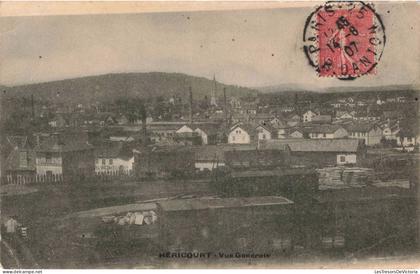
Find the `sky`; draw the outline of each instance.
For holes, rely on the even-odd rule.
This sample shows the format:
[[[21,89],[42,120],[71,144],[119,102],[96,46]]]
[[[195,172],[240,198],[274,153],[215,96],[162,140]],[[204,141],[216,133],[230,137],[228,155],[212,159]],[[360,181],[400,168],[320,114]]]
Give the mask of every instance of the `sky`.
[[[308,7],[298,8],[231,11],[96,15],[13,17],[0,17],[0,84],[9,86],[94,75],[124,72],[147,72],[154,71],[182,73],[210,78],[215,74],[218,81],[228,84],[252,87],[283,85],[295,85],[318,89],[341,86],[419,85],[420,69],[419,17],[420,5],[414,3],[404,4],[376,3],[376,10],[381,15],[386,29],[387,43],[376,75],[364,76],[353,81],[344,81],[332,78],[319,78],[313,68],[310,67],[302,49],[302,37],[305,20],[313,9]]]

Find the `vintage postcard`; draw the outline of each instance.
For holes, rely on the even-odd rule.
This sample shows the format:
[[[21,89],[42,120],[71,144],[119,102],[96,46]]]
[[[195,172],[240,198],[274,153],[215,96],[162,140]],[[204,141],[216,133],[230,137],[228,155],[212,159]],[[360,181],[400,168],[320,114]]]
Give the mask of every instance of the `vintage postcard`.
[[[176,2],[6,2],[0,2],[0,35],[1,267],[7,269],[279,268],[374,268],[379,273],[390,273],[382,269],[398,269],[396,273],[417,273],[420,265],[419,109],[420,83],[419,2],[376,1]]]

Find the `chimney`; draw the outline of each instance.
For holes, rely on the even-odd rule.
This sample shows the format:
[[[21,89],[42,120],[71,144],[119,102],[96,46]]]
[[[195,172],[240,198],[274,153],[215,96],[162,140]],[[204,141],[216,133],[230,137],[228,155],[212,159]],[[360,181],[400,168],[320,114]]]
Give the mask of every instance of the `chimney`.
[[[224,106],[225,124],[226,130],[229,126],[228,119],[228,112],[227,114],[228,110],[227,102],[226,91],[226,87],[224,87],[223,90],[224,102]]]
[[[193,122],[193,98],[192,89],[190,85],[189,87],[189,98],[190,108],[189,119],[189,123],[192,124]]]

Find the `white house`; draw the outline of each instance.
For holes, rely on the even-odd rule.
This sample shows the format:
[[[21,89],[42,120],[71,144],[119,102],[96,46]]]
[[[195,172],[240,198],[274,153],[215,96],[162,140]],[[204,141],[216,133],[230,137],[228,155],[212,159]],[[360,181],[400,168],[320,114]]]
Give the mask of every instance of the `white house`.
[[[357,139],[361,139],[365,140],[365,145],[370,146],[375,145],[380,143],[382,136],[382,131],[376,124],[370,123],[352,123],[352,124],[345,125],[349,135],[349,138]]]
[[[385,139],[388,140],[397,140],[398,138],[398,136],[397,136],[400,130],[399,125],[400,124],[396,123],[391,124],[391,122],[386,122],[381,126],[382,130],[382,134]]]
[[[397,135],[397,145],[406,149],[406,150],[410,150],[414,149],[414,147],[419,145],[420,143],[420,135],[418,129],[414,127],[415,128],[402,128],[398,134]]]
[[[268,140],[276,138],[276,131],[274,128],[267,124],[261,124],[256,127],[257,135],[257,139],[260,140]]]
[[[353,119],[353,114],[352,116],[349,112],[345,111],[337,111],[336,114],[336,119],[344,119],[342,120],[349,119]]]
[[[176,131],[177,134],[186,133],[193,133],[194,131],[190,126],[184,125],[182,127],[177,130]]]
[[[385,103],[385,101],[381,100],[378,96],[376,102],[377,105],[381,105]]]
[[[298,128],[292,128],[287,130],[288,132],[287,131],[288,135],[287,138],[302,138],[304,137],[303,130],[302,130]]]
[[[305,112],[302,117],[302,121],[305,122],[311,122],[314,117],[318,115],[318,114],[312,111],[313,110],[309,110]]]
[[[108,142],[100,147],[95,148],[95,172],[98,174],[104,173],[105,174],[116,174],[114,173],[123,174],[130,174],[133,170],[134,159],[134,155],[132,151],[126,146],[121,142],[118,143],[114,142]]]
[[[255,127],[254,129],[251,125],[241,124],[237,124],[231,128],[228,137],[228,143],[231,144],[249,144],[254,141],[253,139],[255,135]]]

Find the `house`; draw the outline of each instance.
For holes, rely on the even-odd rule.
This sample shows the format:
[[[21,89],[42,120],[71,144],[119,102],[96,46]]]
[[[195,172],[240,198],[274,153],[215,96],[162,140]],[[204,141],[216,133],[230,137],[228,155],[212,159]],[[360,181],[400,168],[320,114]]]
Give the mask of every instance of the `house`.
[[[388,140],[397,140],[398,136],[396,135],[398,134],[400,130],[398,121],[391,122],[390,118],[389,120],[381,125],[380,126],[382,130],[382,134],[385,139]]]
[[[13,180],[19,177],[35,175],[36,174],[35,157],[35,152],[29,143],[27,136],[10,136],[6,138],[8,144],[12,149],[5,161],[6,163],[5,167],[6,175]]]
[[[283,106],[278,106],[277,109],[278,111],[283,113],[287,113],[295,111],[295,106],[293,105],[281,105]]]
[[[174,140],[180,143],[195,145],[201,145],[202,143],[202,138],[200,134],[194,130],[194,125],[189,124],[191,125],[184,125],[176,131],[174,136]]]
[[[265,124],[260,124],[256,127],[257,135],[257,139],[260,140],[274,139],[276,138],[277,130],[267,123],[263,123]]]
[[[414,126],[406,127],[401,128],[401,129],[397,134],[397,145],[405,149],[406,150],[413,150],[414,148],[420,144],[420,134],[417,126],[415,124]]]
[[[350,138],[360,139],[365,140],[365,145],[370,146],[375,145],[380,143],[382,136],[382,130],[376,124],[372,123],[352,123],[345,125],[345,126],[347,130],[349,137]]]
[[[251,125],[247,124],[242,124],[241,123],[234,125],[230,130],[228,136],[228,143],[231,144],[249,144],[255,142],[256,132],[255,128]]]
[[[118,125],[127,125],[129,122],[128,118],[123,114],[120,115],[115,119]]]
[[[118,135],[113,135],[109,136],[109,140],[115,142],[131,142],[135,141],[135,137],[127,134],[120,134]]]
[[[114,127],[112,128],[107,128],[106,130],[102,130],[101,132],[101,136],[103,140],[106,140],[114,142],[133,142],[137,140],[138,138],[139,132],[137,132],[125,130],[122,128],[118,128]]]
[[[242,108],[244,111],[244,113],[249,115],[254,116],[257,114],[257,102],[246,102],[242,104]]]
[[[363,141],[352,139],[279,139],[277,140],[269,140],[260,143],[260,149],[275,149],[279,148],[283,150],[283,146],[287,144],[289,146],[291,155],[291,162],[296,165],[319,166],[317,167],[326,166],[331,166],[349,164],[355,165],[366,156],[366,149]]]
[[[360,100],[356,102],[356,104],[358,107],[362,107],[367,105],[367,102],[363,101],[360,101]]]
[[[300,116],[297,114],[290,114],[286,119],[286,121],[287,125],[293,127],[299,124],[301,120]]]
[[[69,132],[65,133],[55,133],[38,138],[36,148],[35,146],[36,158],[36,174],[39,175],[54,176],[52,175],[62,176],[66,181],[66,178],[82,178],[86,176],[90,176],[94,174],[95,167],[94,152],[94,147],[87,142],[87,135],[78,132],[72,133]]]
[[[67,122],[65,118],[64,118],[62,114],[56,114],[53,119],[51,119],[48,123],[51,127],[56,128],[61,128],[66,126],[67,124]]]
[[[79,127],[84,125],[92,125],[93,121],[89,124],[90,120],[88,119],[86,119],[86,115],[81,113],[71,113],[69,114],[68,114],[64,117],[66,120],[69,127]]]
[[[355,100],[351,97],[348,97],[344,100],[349,103],[354,103]]]
[[[332,118],[331,115],[316,115],[316,116],[312,118],[311,122],[313,123],[320,124],[330,123],[332,122]]]
[[[149,133],[149,137],[153,143],[156,143],[165,142],[169,140],[173,140],[174,136],[176,135],[176,131],[180,129],[180,124],[176,123],[163,123],[155,122],[155,123],[148,125],[147,129]]]
[[[117,121],[114,114],[112,113],[101,113],[97,115],[96,115],[95,119],[99,121],[99,125],[112,125],[117,124]]]
[[[344,120],[347,119],[353,119],[353,115],[346,111],[337,111],[335,116],[337,120],[338,119]]]
[[[202,125],[197,125],[195,129],[194,130],[201,138],[201,143],[204,145],[215,145],[219,140],[218,141],[219,134],[221,130],[219,126],[218,125],[206,124],[200,124]]]
[[[380,119],[382,115],[381,111],[377,110],[370,110],[369,106],[368,109],[365,111],[360,112],[355,114],[354,116],[353,114],[354,120],[361,121],[376,121],[380,120]]]
[[[287,145],[281,150],[259,150],[256,145],[234,145],[225,144],[219,145],[198,146],[194,148],[195,154],[195,168],[201,171],[208,170],[210,171],[216,168],[227,166],[233,169],[244,168],[278,167],[287,165],[289,153],[290,151]]]
[[[341,102],[331,102],[330,105],[334,108],[341,108],[342,104]]]
[[[83,124],[88,125],[95,125],[99,126],[112,125],[117,124],[117,121],[114,114],[110,112],[99,112],[101,113],[96,113],[92,115],[84,115],[83,118]]]
[[[378,97],[377,98],[376,103],[377,105],[381,105],[385,103],[386,102]]]
[[[193,126],[184,125],[182,126],[177,130],[176,131],[177,134],[181,134],[188,133],[192,134],[194,131],[192,127]]]
[[[311,110],[309,110],[305,112],[302,116],[302,121],[305,122],[311,122],[314,117],[318,115],[319,115],[319,114]]]
[[[279,117],[275,117],[273,118],[269,121],[271,126],[276,129],[284,128],[288,126],[287,125],[286,122],[282,119],[279,118]]]
[[[302,129],[298,128],[294,127],[296,128],[287,128],[286,131],[286,138],[304,138],[304,131]],[[280,134],[279,137],[280,138],[281,138]]]
[[[323,125],[314,126],[306,128],[305,129],[306,133],[307,133],[309,138],[314,139],[330,139],[343,138],[348,136],[348,132],[342,126],[335,124],[334,125],[328,124],[321,124]]]
[[[287,144],[282,147],[278,147],[275,149],[260,149],[256,146],[250,145],[243,145],[241,146],[225,146],[224,156],[226,164],[228,167],[235,170],[242,169],[248,170],[249,169],[270,169],[280,167],[289,166],[290,150]],[[261,142],[268,141],[265,140]]]
[[[107,174],[131,174],[133,167],[134,159],[134,155],[132,151],[129,146],[121,142],[106,142],[96,147],[95,148],[95,172],[98,174],[104,173]]]

